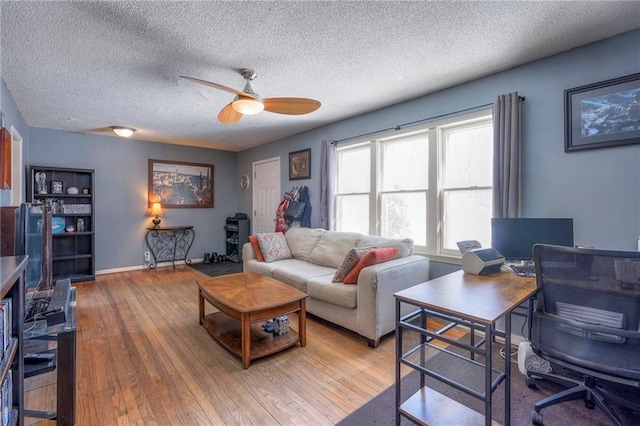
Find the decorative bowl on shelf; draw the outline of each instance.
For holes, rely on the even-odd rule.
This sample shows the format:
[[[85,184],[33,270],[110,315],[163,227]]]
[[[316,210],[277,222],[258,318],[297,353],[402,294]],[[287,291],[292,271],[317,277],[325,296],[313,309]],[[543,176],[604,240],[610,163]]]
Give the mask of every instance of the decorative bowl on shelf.
[[[64,232],[65,228],[65,218],[63,217],[56,216],[52,217],[52,234],[56,234]]]
[[[71,225],[70,225],[65,228],[66,232],[71,233],[75,231],[75,227]]]
[[[80,192],[79,191],[77,187],[70,186],[72,187],[68,187],[66,192],[70,195],[76,195]]]

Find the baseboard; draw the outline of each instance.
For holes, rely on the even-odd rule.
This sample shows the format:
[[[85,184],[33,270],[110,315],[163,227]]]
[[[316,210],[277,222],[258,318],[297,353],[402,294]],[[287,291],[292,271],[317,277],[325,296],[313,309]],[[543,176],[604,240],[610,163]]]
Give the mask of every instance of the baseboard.
[[[98,270],[95,273],[95,275],[103,275],[122,272],[127,272],[139,270],[145,270],[150,268],[144,265],[137,265],[128,267]],[[173,266],[173,263],[169,261],[170,262],[159,262],[156,267],[160,267]],[[191,263],[201,263],[205,260],[202,257],[197,259],[191,259]],[[176,265],[187,264],[182,260],[176,261]]]

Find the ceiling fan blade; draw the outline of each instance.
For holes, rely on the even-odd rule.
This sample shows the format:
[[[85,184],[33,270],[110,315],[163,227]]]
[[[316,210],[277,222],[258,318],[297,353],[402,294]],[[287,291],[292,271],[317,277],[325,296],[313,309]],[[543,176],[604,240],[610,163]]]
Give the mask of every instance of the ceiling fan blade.
[[[180,76],[180,78],[186,79],[196,83],[200,84],[221,90],[240,96],[249,97],[255,99],[256,97],[250,94],[234,89],[230,87],[215,83],[195,78],[191,77],[184,76]]]
[[[312,112],[318,109],[322,104],[318,101],[313,99],[303,98],[267,98],[262,100],[266,111],[280,114],[293,115],[300,115]]]
[[[235,124],[239,122],[243,115],[243,114],[238,112],[233,108],[232,103],[229,103],[220,111],[217,118],[221,123],[230,125]]]

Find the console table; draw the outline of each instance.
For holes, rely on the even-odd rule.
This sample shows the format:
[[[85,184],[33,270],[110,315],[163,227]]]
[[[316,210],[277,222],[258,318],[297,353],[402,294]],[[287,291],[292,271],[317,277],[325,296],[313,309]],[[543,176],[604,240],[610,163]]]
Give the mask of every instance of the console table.
[[[395,293],[397,326],[396,331],[396,424],[400,424],[400,417],[403,416],[419,424],[434,424],[443,419],[444,413],[455,413],[457,424],[474,424],[483,423],[488,426],[492,424],[491,413],[492,409],[491,394],[504,380],[505,392],[505,425],[510,425],[510,390],[511,312],[536,293],[536,279],[519,277],[503,267],[502,271],[491,275],[479,276],[458,271]],[[451,363],[463,363],[476,369],[477,375],[484,375],[483,386],[479,389],[432,370],[428,360],[433,353],[447,353]],[[425,386],[426,375],[479,399],[484,402],[484,422],[482,415]],[[406,365],[420,372],[420,390],[402,402],[401,387],[401,365]],[[502,372],[492,366],[492,346],[496,336],[505,339],[505,358]],[[444,333],[455,325],[461,325],[469,328],[468,342],[447,337]],[[403,348],[403,333],[409,331],[420,334],[418,344],[409,349]],[[427,317],[434,317],[450,324],[442,329],[434,332],[427,330]],[[434,346],[431,341],[440,341],[458,348],[457,352]],[[497,320],[505,317],[505,331],[496,329]],[[476,332],[484,333],[483,338],[476,342]],[[408,314],[403,314],[408,306],[412,311]],[[467,357],[456,352],[469,353]]]
[[[152,270],[157,266],[158,262],[165,261],[171,261],[175,270],[175,260],[184,260],[186,264],[190,264],[192,260],[188,259],[188,254],[195,237],[195,233],[192,226],[174,226],[172,227],[148,227],[145,239],[146,244],[150,251],[153,259],[149,266]]]

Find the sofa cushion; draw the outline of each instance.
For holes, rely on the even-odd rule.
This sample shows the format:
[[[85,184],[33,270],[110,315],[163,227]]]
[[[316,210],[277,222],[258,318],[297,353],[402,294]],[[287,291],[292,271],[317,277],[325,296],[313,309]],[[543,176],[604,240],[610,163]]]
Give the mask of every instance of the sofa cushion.
[[[260,262],[264,262],[266,260],[265,259],[260,248],[257,238],[255,235],[249,235],[249,240],[252,247],[257,260]]]
[[[414,254],[413,240],[409,238],[401,239],[395,239],[372,235],[362,235],[359,239],[356,245],[358,247],[375,247],[379,248],[384,247],[397,247],[398,251],[397,258],[407,257],[408,256]]]
[[[356,247],[356,244],[361,235],[360,233],[331,231],[325,231],[320,238],[316,246],[310,254],[309,261],[317,264],[334,268],[338,268],[351,248]]]
[[[387,247],[385,248],[377,248],[369,250],[360,260],[358,263],[344,279],[344,284],[357,284],[358,277],[362,269],[368,266],[392,260],[396,258],[398,251],[398,247]]]
[[[333,283],[331,275],[322,276],[310,279],[306,282],[308,297],[346,308],[357,308],[357,286],[347,285],[340,283]]]
[[[283,232],[277,232],[275,233],[260,233],[256,234],[257,239],[262,253],[266,262],[268,263],[280,260],[292,258],[291,252],[288,246],[285,238]]]
[[[326,230],[320,228],[316,229],[304,228],[290,228],[285,235],[288,245],[294,258],[308,261],[312,251],[316,246],[320,238]]]
[[[288,259],[280,261],[275,264],[277,266],[273,271],[272,277],[296,288],[304,292],[307,292],[307,280],[311,278],[327,275],[329,275],[329,282],[335,271],[335,269],[315,264],[297,259]]]
[[[355,267],[358,262],[371,248],[365,247],[351,248],[336,272],[333,278],[332,282],[342,282],[349,272]]]

